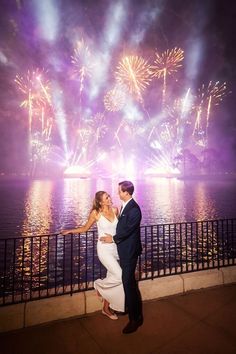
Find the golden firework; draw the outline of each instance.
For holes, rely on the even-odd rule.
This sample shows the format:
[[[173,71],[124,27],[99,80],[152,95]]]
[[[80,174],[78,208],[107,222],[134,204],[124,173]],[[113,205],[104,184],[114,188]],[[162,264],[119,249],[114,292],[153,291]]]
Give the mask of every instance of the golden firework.
[[[211,80],[208,85],[203,84],[198,90],[198,93],[196,97],[196,101],[194,107],[196,113],[196,117],[194,126],[193,135],[194,135],[196,131],[203,130],[207,134],[211,112],[212,106],[216,106],[220,104],[224,97],[228,94],[226,84],[225,82],[221,84],[218,80],[215,84]]]
[[[128,91],[133,95],[140,101],[143,101],[142,97],[142,93],[149,84],[151,80],[151,73],[150,66],[146,60],[141,57],[137,56],[125,56],[120,62],[115,73],[115,76],[118,83],[127,87]]]
[[[178,48],[176,48],[169,50],[164,51],[160,56],[157,52],[156,54],[156,58],[154,62],[156,65],[152,66],[151,68],[153,76],[159,78],[163,78],[162,100],[163,105],[165,104],[166,90],[166,84],[167,76],[172,74],[178,70],[178,68],[182,66],[181,62],[184,58],[184,53],[182,49]]]
[[[156,58],[154,62],[156,65],[152,66],[152,72],[154,77],[161,78],[165,76],[170,75],[175,72],[182,66],[182,62],[184,58],[184,52],[182,49],[178,48],[174,48],[174,49],[164,51],[162,54],[154,53],[156,54]]]
[[[51,100],[49,92],[50,91],[49,82],[48,80],[42,80],[42,78],[45,74],[44,70],[37,69],[33,71],[28,70],[25,77],[19,76],[21,75],[16,75],[15,81],[19,89],[26,97],[22,102],[20,106],[23,107],[28,107],[33,104],[39,107],[47,103],[51,103]]]
[[[29,141],[31,141],[31,136],[33,117],[34,115],[38,115],[37,111],[40,111],[41,117],[41,122],[42,132],[44,132],[46,119],[44,115],[46,107],[51,106],[51,102],[50,89],[49,81],[44,78],[45,74],[44,70],[37,69],[33,71],[28,70],[25,77],[19,76],[21,75],[16,75],[15,81],[17,85],[19,90],[25,95],[24,99],[21,103],[20,106],[28,109],[29,136]]]
[[[211,101],[211,105],[219,105],[219,104],[227,94],[227,90],[226,83],[225,81],[222,85],[218,80],[215,84],[211,80],[208,85],[209,86],[202,85],[198,90],[198,96],[197,96],[199,104],[205,104],[205,102],[208,106],[208,102]]]

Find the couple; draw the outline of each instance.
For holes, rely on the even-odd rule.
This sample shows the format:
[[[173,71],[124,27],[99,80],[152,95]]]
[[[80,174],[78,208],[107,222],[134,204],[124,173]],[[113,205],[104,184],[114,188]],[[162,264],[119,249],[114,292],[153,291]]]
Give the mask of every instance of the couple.
[[[141,297],[137,285],[135,278],[135,271],[138,258],[142,250],[140,236],[141,209],[132,197],[134,190],[133,182],[127,181],[119,182],[118,189],[118,193],[123,205],[119,214],[118,208],[112,207],[112,202],[110,197],[105,191],[100,191],[96,193],[91,212],[85,225],[75,229],[67,230],[63,230],[61,234],[76,233],[82,233],[88,231],[94,223],[97,223],[98,233],[98,237],[97,250],[99,259],[108,271],[105,279],[97,279],[94,283],[94,287],[103,304],[102,313],[113,320],[119,319],[114,311],[121,312],[128,312],[129,321],[123,330],[124,334],[135,332],[143,322]]]

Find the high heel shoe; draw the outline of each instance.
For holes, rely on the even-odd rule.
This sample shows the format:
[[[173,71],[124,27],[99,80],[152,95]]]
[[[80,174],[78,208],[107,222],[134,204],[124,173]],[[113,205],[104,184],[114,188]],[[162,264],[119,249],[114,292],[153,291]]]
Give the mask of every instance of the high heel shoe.
[[[102,309],[102,314],[108,317],[113,320],[117,320],[118,318],[119,317],[115,314],[110,314],[106,312],[103,310]]]

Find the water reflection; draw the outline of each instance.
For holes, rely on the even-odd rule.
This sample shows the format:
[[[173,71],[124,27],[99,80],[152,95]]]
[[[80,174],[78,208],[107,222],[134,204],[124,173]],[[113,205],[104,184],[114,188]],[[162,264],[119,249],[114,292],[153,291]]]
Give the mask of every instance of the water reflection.
[[[25,217],[23,221],[22,232],[22,236],[28,236],[38,234],[46,234],[50,230],[50,226],[52,222],[52,218],[51,207],[52,201],[53,181],[32,181],[25,202]]]
[[[64,181],[63,199],[63,203],[61,211],[62,216],[62,228],[69,225],[73,227],[77,225],[83,224],[86,220],[88,216],[89,211],[91,208],[91,201],[89,197],[92,193],[92,185],[91,180],[79,179],[68,179]]]
[[[2,196],[2,202],[0,208],[0,227],[1,237],[26,236],[53,233],[57,233],[63,228],[69,228],[83,224],[86,220],[90,211],[95,192],[99,190],[105,190],[111,194],[114,203],[118,208],[121,204],[117,192],[118,179],[77,179],[31,181],[19,184],[13,181],[1,186]],[[201,220],[234,217],[236,204],[236,186],[234,181],[185,181],[176,179],[158,178],[134,181],[135,187],[134,197],[141,206],[143,216],[142,225]]]
[[[192,206],[192,214],[194,215],[194,219],[198,220],[202,220],[207,219],[207,214],[211,215],[211,219],[214,219],[216,216],[215,201],[210,197],[209,193],[210,192],[206,190],[206,186],[201,182],[197,182],[199,183],[196,183],[195,189],[192,193],[196,194],[195,195],[194,199],[194,203]],[[186,210],[189,210],[188,206]]]
[[[19,235],[25,238],[3,241],[4,233],[0,239],[0,267],[7,275],[2,277],[0,272],[0,289],[2,288],[1,283],[11,291],[24,296],[24,291],[29,289],[28,296],[33,296],[33,292],[40,293],[46,289],[53,288],[56,293],[62,288],[66,288],[73,277],[73,286],[81,287],[86,279],[90,281],[101,276],[102,269],[97,257],[95,245],[97,234],[91,231],[85,235],[69,237],[58,235],[32,238],[28,236],[52,233],[56,233],[63,228],[73,227],[83,224],[86,220],[90,211],[95,192],[99,190],[106,190],[112,197],[115,206],[121,206],[117,191],[118,180],[65,179],[57,181],[31,181],[26,185],[9,185],[10,192],[5,194],[0,211],[1,220],[5,218],[6,224],[12,225],[22,219],[22,226],[19,230]],[[188,221],[235,217],[236,195],[235,183],[231,181],[212,182],[200,181],[187,181],[172,179],[159,178],[135,181],[135,198],[141,206],[143,215],[142,225],[164,224]],[[192,268],[199,264],[218,262],[221,257],[231,258],[233,231],[228,223],[223,229],[223,224],[202,223],[198,226],[194,224],[180,226],[160,226],[157,233],[157,225],[152,229],[148,228],[143,234],[142,238],[145,252],[143,256],[142,271],[149,272],[154,269],[159,272],[168,264],[171,269],[186,261],[186,267]],[[227,238],[225,238],[224,228],[227,232]],[[20,187],[25,191],[20,193]],[[22,218],[22,209],[25,216]]]
[[[176,179],[158,178],[160,179],[154,179],[146,180],[142,185],[138,186],[137,197],[139,201],[143,211],[143,224],[157,224],[168,222],[174,222],[185,219],[185,208],[183,207],[184,201],[184,192],[183,194],[184,187],[183,182]]]

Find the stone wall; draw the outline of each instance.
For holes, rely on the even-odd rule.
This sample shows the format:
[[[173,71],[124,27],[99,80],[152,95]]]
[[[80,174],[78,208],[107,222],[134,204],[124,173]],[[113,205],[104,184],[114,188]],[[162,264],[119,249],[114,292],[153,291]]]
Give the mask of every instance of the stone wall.
[[[85,315],[100,310],[102,306],[96,295],[95,291],[84,291],[86,292],[76,293],[72,295],[65,295],[19,304],[0,307],[0,332],[3,332],[40,324],[57,320]],[[157,299],[177,294],[181,294],[199,289],[216,286],[220,286],[236,282],[236,266],[232,266],[223,268],[201,271],[177,275],[173,275],[157,278],[153,280],[146,280],[139,282],[139,286],[143,301]]]

